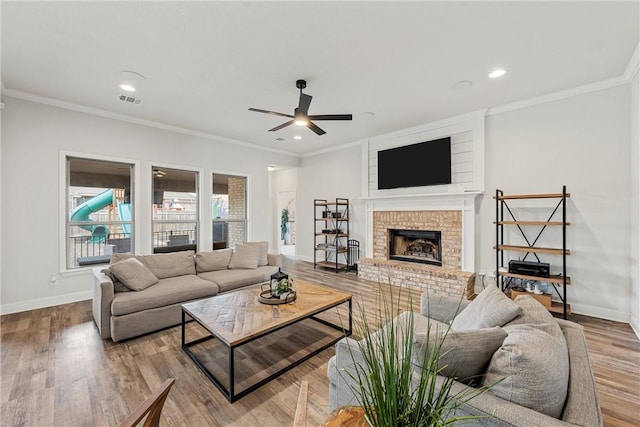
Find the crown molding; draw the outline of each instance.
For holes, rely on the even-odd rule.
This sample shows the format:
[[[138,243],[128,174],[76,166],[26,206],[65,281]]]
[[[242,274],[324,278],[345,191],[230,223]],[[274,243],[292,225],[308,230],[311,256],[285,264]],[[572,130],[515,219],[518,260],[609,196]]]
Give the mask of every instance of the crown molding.
[[[6,96],[32,102],[102,117],[172,132],[235,145],[261,150],[294,157],[301,157],[298,155],[282,150],[275,149],[216,135],[194,130],[171,125],[160,122],[137,118],[96,108],[86,106],[56,99],[33,94],[16,90],[3,88],[3,96]]]
[[[302,158],[314,156],[343,150],[352,147],[357,146],[361,146],[368,141],[368,138],[364,138],[353,142],[330,147],[323,149],[311,152],[297,155]]]
[[[575,96],[623,85],[630,82],[623,76],[613,78],[553,93],[523,100],[512,103],[494,107],[488,108],[487,116],[499,114],[519,109],[526,108]]]

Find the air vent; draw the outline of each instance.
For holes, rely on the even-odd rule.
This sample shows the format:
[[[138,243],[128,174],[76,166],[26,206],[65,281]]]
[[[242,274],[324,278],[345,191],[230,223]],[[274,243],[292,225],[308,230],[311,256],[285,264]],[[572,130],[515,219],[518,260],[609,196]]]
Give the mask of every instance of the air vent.
[[[137,105],[140,105],[143,101],[140,99],[127,95],[123,94],[119,94],[118,97],[119,100],[125,102]]]

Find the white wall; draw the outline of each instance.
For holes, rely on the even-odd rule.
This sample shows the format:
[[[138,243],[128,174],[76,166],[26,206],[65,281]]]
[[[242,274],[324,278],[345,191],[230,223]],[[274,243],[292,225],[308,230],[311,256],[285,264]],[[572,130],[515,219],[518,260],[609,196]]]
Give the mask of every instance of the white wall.
[[[492,273],[495,269],[495,225],[495,203],[492,198],[496,187],[513,194],[560,192],[565,184],[571,194],[568,205],[568,219],[573,223],[568,229],[568,246],[572,253],[568,258],[568,273],[574,282],[568,289],[568,299],[573,312],[628,322],[631,310],[631,256],[632,242],[631,199],[637,203],[638,191],[632,197],[630,157],[631,153],[630,84],[487,116],[485,133],[485,194],[479,198],[476,220],[476,272]],[[313,260],[312,198],[348,197],[353,201],[352,234],[364,248],[367,237],[364,231],[364,205],[358,200],[362,180],[366,181],[367,171],[359,157],[366,148],[350,147],[346,149],[303,158],[299,174],[298,197],[298,259]],[[552,236],[541,239],[545,242],[557,243]]]
[[[13,98],[4,97],[6,106],[2,114],[2,241],[2,268],[1,311],[5,313],[90,298],[92,282],[88,270],[61,274],[59,259],[60,223],[59,175],[65,172],[59,168],[60,151],[66,151],[128,159],[140,162],[141,178],[136,184],[138,213],[140,220],[137,224],[139,233],[138,246],[143,254],[151,251],[150,232],[151,204],[150,191],[151,164],[167,164],[201,169],[204,174],[201,191],[203,207],[210,203],[211,171],[234,173],[248,176],[248,209],[249,223],[248,238],[254,240],[266,240],[271,238],[272,225],[269,216],[269,192],[267,164],[274,163],[297,166],[299,159],[295,157],[144,126]],[[209,209],[203,209],[201,236],[210,236],[211,232],[206,213]],[[51,287],[48,282],[51,275],[58,276],[57,284]]]
[[[314,226],[313,199],[323,199],[348,198],[350,202],[350,234],[349,238],[359,240],[362,248],[364,240],[365,212],[364,203],[360,198],[362,194],[362,174],[367,172],[362,169],[362,158],[365,147],[361,145],[354,145],[344,149],[302,158],[298,177],[296,258],[313,262],[314,234]]]
[[[489,190],[499,188],[507,194],[559,193],[564,183],[571,194],[568,205],[568,220],[572,223],[568,230],[567,243],[572,255],[567,258],[568,274],[572,279],[572,285],[568,287],[568,299],[573,312],[629,322],[631,287],[630,268],[631,228],[630,209],[631,204],[630,143],[630,85],[623,85],[526,108],[488,116],[486,124],[485,180],[487,191],[481,201],[477,220],[480,239],[476,241],[479,255],[478,271],[495,271],[495,227],[492,223],[495,216],[495,203]]]

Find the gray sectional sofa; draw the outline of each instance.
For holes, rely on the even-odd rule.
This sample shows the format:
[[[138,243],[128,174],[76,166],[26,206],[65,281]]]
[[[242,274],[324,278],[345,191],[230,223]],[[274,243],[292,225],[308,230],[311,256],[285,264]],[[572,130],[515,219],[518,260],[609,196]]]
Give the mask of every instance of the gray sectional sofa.
[[[268,281],[281,265],[281,255],[267,252],[266,242],[252,242],[237,246],[235,250],[228,249],[205,252],[186,251],[163,254],[144,255],[114,254],[108,267],[93,268],[93,316],[102,338],[120,341],[179,324],[181,320],[181,305],[186,302],[209,297],[238,288]]]
[[[457,423],[463,425],[548,427],[553,426],[601,426],[603,422],[583,328],[576,323],[552,317],[545,308],[530,296],[520,296],[513,302],[494,286],[486,289],[472,302],[444,295],[422,296],[420,313],[405,312],[373,334],[379,334],[391,325],[403,324],[408,316],[412,316],[414,332],[414,351],[423,351],[424,336],[447,331],[439,364],[442,374],[455,378],[451,394],[468,392],[472,386],[492,384],[497,380],[503,380],[486,392],[476,397],[459,408],[455,414],[461,416],[469,415],[485,417]],[[362,342],[349,338],[345,338],[336,344],[336,354],[330,359],[328,367],[330,410],[349,405],[360,405],[351,388],[358,386],[353,377],[355,363],[366,368],[360,349]],[[414,360],[414,382],[420,365]]]

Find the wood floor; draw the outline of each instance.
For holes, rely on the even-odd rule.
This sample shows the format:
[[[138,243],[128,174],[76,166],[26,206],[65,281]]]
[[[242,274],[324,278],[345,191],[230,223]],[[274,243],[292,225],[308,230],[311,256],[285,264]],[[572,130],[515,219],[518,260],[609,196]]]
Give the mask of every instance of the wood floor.
[[[165,405],[161,425],[188,426],[292,426],[301,380],[309,380],[308,426],[322,425],[328,414],[328,381],[326,375],[327,362],[334,353],[330,348],[233,404],[229,403],[180,348],[180,328],[176,327],[120,343],[101,340],[92,319],[90,301],[2,316],[0,341],[1,351],[1,398],[0,425],[5,426],[115,426],[169,376],[177,379]],[[640,342],[627,324],[574,315],[570,319],[585,326],[603,414],[606,426],[640,426]],[[310,263],[286,260],[283,270],[295,278],[305,279],[354,294],[354,312],[362,305],[368,313],[374,305],[377,285],[360,279],[353,273],[334,273],[324,270],[314,270]]]

